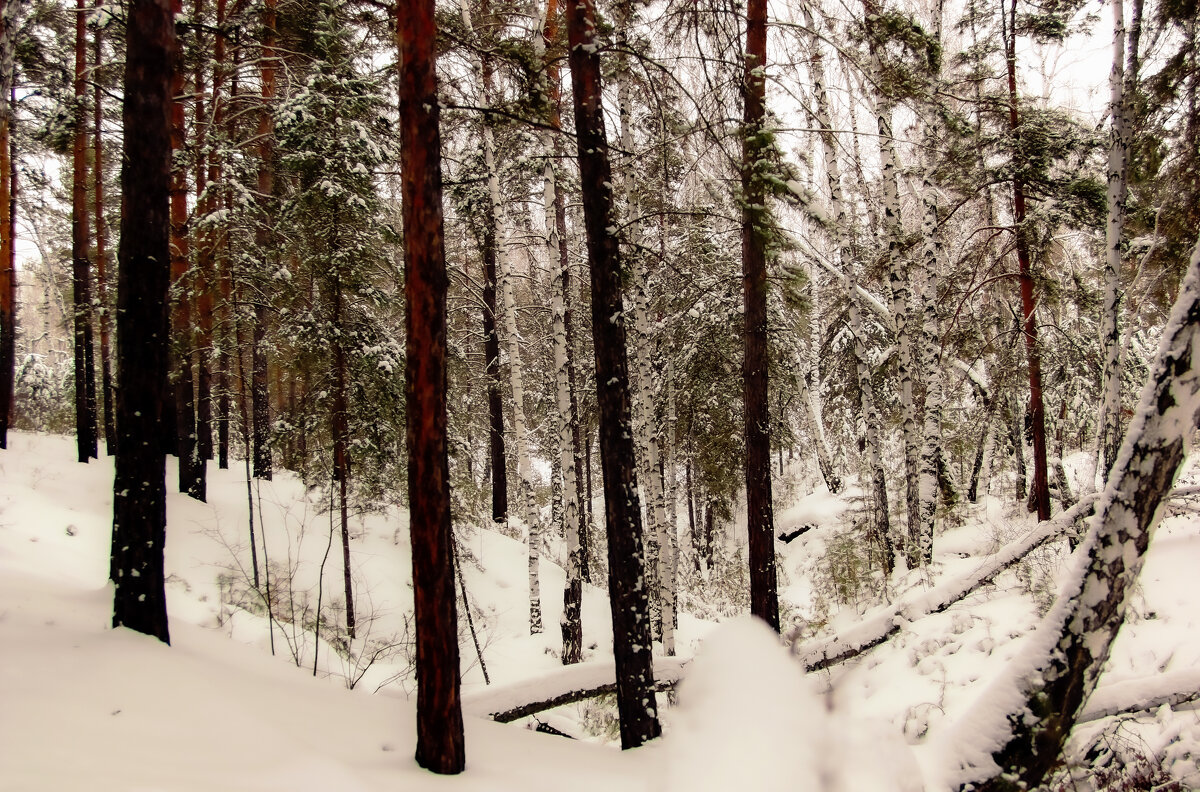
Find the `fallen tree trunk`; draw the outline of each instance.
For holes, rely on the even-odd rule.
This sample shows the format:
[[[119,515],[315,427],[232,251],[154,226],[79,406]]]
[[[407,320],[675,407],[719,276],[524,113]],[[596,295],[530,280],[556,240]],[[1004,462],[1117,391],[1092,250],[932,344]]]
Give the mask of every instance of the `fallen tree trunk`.
[[[593,661],[564,667],[544,676],[505,685],[494,685],[477,693],[463,696],[464,712],[479,717],[486,717],[501,723],[507,723],[556,707],[616,692],[615,668],[613,661]],[[656,657],[654,664],[654,688],[659,691],[673,689],[680,680],[691,658]]]
[[[1100,501],[1093,528],[1082,546],[1081,571],[1061,593],[1056,605],[1035,633],[1022,659],[967,717],[975,743],[962,746],[961,788],[985,792],[1035,788],[1059,758],[1062,746],[1093,690],[1126,613],[1129,589],[1137,579],[1162,504],[1170,491],[1185,453],[1186,443],[1200,421],[1200,372],[1196,365],[1200,335],[1200,241],[1195,247],[1177,302],[1164,329],[1157,359],[1144,387],[1138,411],[1127,432]]]
[[[1189,669],[1159,675],[1145,679],[1137,679],[1103,685],[1095,691],[1078,717],[1077,723],[1093,722],[1106,717],[1132,713],[1153,711],[1164,705],[1173,707],[1200,699],[1200,669]]]
[[[939,613],[993,581],[998,575],[1022,560],[1028,554],[1046,543],[1062,536],[1076,523],[1090,515],[1098,495],[1093,493],[1053,520],[1043,523],[1023,539],[1009,545],[991,556],[975,571],[938,585],[931,589],[892,606],[836,635],[810,641],[801,646],[793,642],[793,653],[809,671],[823,670],[853,658],[881,644],[900,631],[903,626],[924,616]]]

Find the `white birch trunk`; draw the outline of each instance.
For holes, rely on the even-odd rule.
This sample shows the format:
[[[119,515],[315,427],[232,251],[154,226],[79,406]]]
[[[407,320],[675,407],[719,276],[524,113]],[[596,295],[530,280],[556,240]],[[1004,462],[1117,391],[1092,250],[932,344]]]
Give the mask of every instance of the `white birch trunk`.
[[[804,374],[800,379],[801,397],[814,443],[819,469],[829,491],[835,495],[842,490],[842,483],[833,465],[831,449],[824,429],[820,402],[813,390],[819,390],[821,380],[819,366],[822,330],[820,320],[820,288],[818,271],[815,263],[809,269],[810,299],[809,343],[804,362]]]
[[[888,238],[888,278],[896,344],[897,375],[900,385],[899,399],[901,407],[905,466],[907,535],[904,550],[909,566],[914,567],[920,563],[921,532],[920,459],[922,440],[914,394],[917,376],[915,371],[912,333],[909,328],[910,317],[921,315],[919,296],[909,281],[909,268],[900,256],[899,245],[901,234],[898,162],[892,138],[891,103],[880,99],[875,103],[884,193],[885,228]],[[911,268],[919,271],[927,265],[920,259]],[[877,74],[880,68],[878,58],[873,55],[872,61]],[[916,280],[924,280],[919,273]]]
[[[523,377],[520,353],[520,338],[517,326],[510,247],[502,239],[501,233],[497,233],[498,257],[498,279],[502,293],[506,343],[509,357],[510,381],[513,399],[513,430],[517,454],[518,498],[528,530],[528,566],[530,601],[530,634],[540,633],[543,629],[540,598],[539,561],[542,539],[531,479],[531,465],[525,419]]]
[[[566,327],[567,284],[569,279],[566,260],[560,254],[560,242],[557,221],[557,175],[555,169],[555,143],[552,132],[543,129],[539,137],[546,159],[543,201],[547,263],[552,273],[552,342],[555,371],[558,447],[558,464],[562,477],[562,528],[567,551],[566,579],[561,627],[564,643],[562,657],[564,665],[581,661],[582,641],[581,609],[582,567],[580,507],[578,492],[578,477],[573,439],[569,363],[571,351],[568,347]],[[539,62],[545,62],[545,42],[543,36],[546,21],[544,12],[533,39],[535,55]],[[539,89],[546,101],[550,101],[549,84],[542,84]],[[542,80],[547,79],[547,72],[543,69]]]
[[[518,500],[523,507],[523,515],[528,527],[530,614],[530,634],[541,633],[543,628],[540,602],[539,557],[541,538],[530,476],[531,468],[526,433],[523,399],[523,383],[513,290],[509,247],[505,242],[500,216],[501,196],[498,170],[495,161],[495,146],[493,133],[489,125],[485,124],[483,129],[484,161],[488,182],[490,222],[494,227],[497,252],[497,285],[500,290],[506,324],[506,344],[510,361],[510,381],[513,394],[513,431],[516,443],[518,482]],[[481,55],[478,67],[484,102],[490,105],[492,98],[492,87]],[[468,0],[460,0],[460,10],[466,30],[474,31]]]
[[[659,454],[657,442],[651,431],[653,411],[653,388],[651,371],[650,332],[646,306],[648,302],[644,258],[639,251],[641,239],[638,201],[633,189],[632,164],[627,157],[621,166],[619,182],[627,213],[626,222],[630,253],[626,259],[629,275],[629,310],[632,316],[632,333],[633,383],[631,388],[634,441],[647,518],[645,534],[647,583],[650,594],[650,613],[652,634],[656,639],[662,636],[661,557],[661,543],[665,528],[665,513],[659,467]],[[626,152],[633,151],[629,77],[630,71],[626,56],[621,55],[616,77],[620,125],[621,148]]]
[[[909,563],[931,563],[938,493],[938,462],[941,451],[941,423],[944,401],[942,361],[938,311],[938,277],[942,248],[940,236],[938,194],[931,177],[936,160],[935,148],[940,138],[940,128],[935,120],[927,130],[926,138],[931,145],[924,156],[925,164],[922,191],[923,212],[921,229],[924,243],[920,262],[913,270],[915,285],[912,297],[915,316],[919,317],[918,370],[925,373],[926,397],[918,488],[919,515],[915,530],[910,526],[909,541],[914,546],[910,548]],[[935,3],[934,31],[936,40],[941,41],[942,3]],[[915,406],[910,406],[913,416],[915,424]],[[941,75],[934,74],[935,85]]]
[[[567,552],[567,588],[572,589],[581,585],[580,525],[577,492],[577,479],[570,421],[570,396],[568,372],[568,354],[565,323],[565,272],[561,265],[555,263],[558,253],[558,242],[554,215],[556,183],[553,167],[547,164],[545,184],[545,204],[547,220],[547,247],[554,275],[552,298],[553,343],[557,404],[556,418],[558,431],[559,458],[563,479],[563,526]],[[564,641],[570,631],[566,623],[569,618],[579,620],[580,613],[567,614],[569,607],[564,609]],[[575,656],[568,660],[570,653],[564,645],[564,662],[578,662],[579,647],[572,647]]]
[[[1104,357],[1100,411],[1098,422],[1097,456],[1102,470],[1105,474],[1114,462],[1120,440],[1121,373],[1122,369],[1119,318],[1121,306],[1121,283],[1122,242],[1125,214],[1127,161],[1131,132],[1124,94],[1124,64],[1126,45],[1123,0],[1111,0],[1113,18],[1112,67],[1110,75],[1110,144],[1107,166],[1107,199],[1108,211],[1106,231],[1105,287],[1101,321],[1101,339]]]
[[[895,566],[885,479],[878,430],[879,421],[875,406],[869,366],[867,362],[856,270],[848,241],[850,234],[850,220],[841,187],[839,164],[830,117],[823,61],[818,38],[813,34],[810,47],[810,64],[815,100],[815,116],[820,132],[830,193],[831,213],[835,220],[835,231],[839,262],[847,271],[844,283],[847,291],[850,328],[854,339],[854,353],[857,379],[859,385],[861,434],[864,439],[864,455],[869,481],[863,488],[872,494],[871,538],[879,547],[882,565],[889,576]],[[809,28],[815,30],[814,17],[806,4],[803,10]]]
[[[1009,698],[1009,712],[989,701],[987,713],[970,713],[973,730],[992,727],[987,721],[1004,718],[1011,728],[1009,742],[991,754],[988,772],[973,761],[963,772],[963,783],[992,775],[972,789],[991,790],[1036,787],[1059,755],[1061,746],[1096,685],[1128,606],[1128,593],[1137,580],[1158,517],[1159,507],[1171,488],[1200,417],[1200,249],[1198,239],[1177,301],[1164,329],[1157,359],[1143,389],[1137,414],[1132,421],[1099,502],[1082,551],[1085,567],[1076,584],[1061,591],[1058,602],[1032,640],[1044,653],[1020,678],[1021,695]]]

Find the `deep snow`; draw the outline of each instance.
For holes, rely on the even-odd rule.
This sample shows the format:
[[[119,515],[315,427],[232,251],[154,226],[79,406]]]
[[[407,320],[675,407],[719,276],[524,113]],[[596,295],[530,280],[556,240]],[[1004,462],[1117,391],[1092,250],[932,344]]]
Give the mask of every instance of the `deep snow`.
[[[1024,650],[1064,568],[1065,542],[1052,542],[1019,567],[942,613],[904,622],[898,635],[855,661],[807,676],[764,627],[741,617],[715,627],[682,614],[678,646],[686,659],[676,707],[661,696],[665,739],[631,753],[491,722],[482,715],[579,673],[595,680],[606,675],[612,639],[605,593],[589,586],[584,601],[585,669],[564,673],[557,655],[563,572],[547,559],[540,566],[546,634],[527,636],[526,556],[522,543],[490,531],[463,529],[466,584],[492,686],[485,686],[471,639],[464,633],[463,655],[468,767],[460,778],[436,778],[413,763],[414,715],[403,639],[410,602],[407,523],[402,510],[354,519],[353,563],[360,613],[371,618],[359,654],[398,644],[367,669],[349,664],[323,642],[314,679],[311,635],[276,624],[273,658],[266,619],[230,604],[249,578],[244,474],[210,467],[209,504],[170,495],[167,564],[172,647],[110,625],[111,595],[107,579],[112,469],[107,458],[79,466],[69,438],[10,433],[10,449],[0,453],[0,790],[563,790],[934,790],[947,788],[964,753],[988,749],[968,719]],[[1189,584],[1200,563],[1200,522],[1186,510],[1164,521],[1151,545],[1132,612],[1090,708],[1092,716],[1194,684],[1200,660],[1200,621]],[[783,597],[800,630],[825,636],[894,611],[892,604],[831,605],[814,584],[826,548],[845,527],[854,490],[837,499],[820,489],[778,509],[780,531],[811,521],[818,527],[779,549],[788,581]],[[295,609],[311,606],[331,524],[313,495],[287,474],[259,485],[268,551],[277,573],[290,568]],[[967,523],[938,535],[934,568],[897,577],[887,593],[893,603],[914,601],[936,585],[974,573],[994,553],[1034,528],[1027,515],[993,494],[967,512]],[[1075,754],[1088,735],[1103,731],[1160,760],[1188,788],[1200,788],[1200,715],[1193,704],[1162,705],[1133,717],[1092,719],[1077,729]],[[341,565],[336,540],[324,576],[324,604],[341,597]],[[583,729],[577,707],[538,717],[578,733]],[[277,594],[289,586],[273,573]]]

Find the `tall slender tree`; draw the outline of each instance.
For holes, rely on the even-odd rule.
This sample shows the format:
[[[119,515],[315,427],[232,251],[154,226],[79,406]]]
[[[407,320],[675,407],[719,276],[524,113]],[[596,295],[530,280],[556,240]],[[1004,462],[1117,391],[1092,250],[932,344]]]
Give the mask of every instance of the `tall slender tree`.
[[[276,95],[276,71],[278,66],[277,37],[277,0],[265,0],[261,15],[263,35],[259,65],[262,103],[257,130],[258,146],[257,188],[260,201],[264,202],[255,232],[255,245],[262,260],[259,265],[266,269],[277,264],[278,251],[271,220],[275,190],[275,150],[273,106]],[[251,378],[253,469],[255,478],[271,480],[273,467],[269,436],[270,418],[266,326],[268,319],[268,300],[264,293],[253,298],[254,320],[251,333]]]
[[[1028,408],[1034,456],[1034,468],[1030,499],[1039,521],[1049,520],[1050,515],[1045,420],[1043,393],[1041,349],[1039,345],[1031,254],[1031,231],[1027,223],[1026,188],[1020,169],[1014,169],[1012,180],[1013,204],[1013,220],[1021,304],[1022,334],[1026,355],[1029,390]],[[1015,149],[1019,150],[1021,127],[1017,78],[1017,48],[1018,0],[1010,0],[1005,21],[1005,55],[1008,86],[1009,132],[1013,139]]]
[[[459,774],[465,765],[450,507],[446,394],[446,272],[443,235],[440,112],[435,66],[437,34],[433,0],[410,0],[397,6],[397,37],[400,56],[400,114],[403,220],[405,260],[407,442],[416,637],[417,698],[417,763],[440,774]]]
[[[767,238],[770,233],[766,208],[766,172],[770,135],[766,127],[765,85],[766,80],[767,26],[766,0],[748,0],[743,84],[742,217],[742,250],[744,321],[743,387],[746,457],[746,476],[751,602],[751,613],[778,631],[779,621],[771,492],[767,338]]]
[[[92,78],[94,83],[93,100],[93,191],[96,245],[96,278],[98,314],[96,318],[99,327],[100,345],[102,413],[108,456],[115,453],[115,420],[111,357],[111,317],[108,294],[108,229],[105,213],[105,191],[103,141],[103,101],[104,91],[100,76],[103,54],[102,27],[98,25],[93,38]],[[102,9],[101,0],[95,0],[93,8]]]
[[[591,268],[592,319],[596,366],[597,399],[600,416],[600,446],[608,543],[609,583],[620,729],[623,749],[637,747],[661,734],[654,689],[648,597],[639,500],[634,465],[624,311],[621,293],[621,262],[613,204],[612,177],[602,104],[602,90],[596,12],[593,0],[566,3],[569,52],[578,153],[588,254]]]
[[[13,236],[14,197],[10,187],[15,181],[15,170],[12,163],[10,142],[13,112],[11,100],[14,77],[14,48],[13,31],[18,0],[0,0],[0,448],[7,448],[7,437],[12,418],[15,377],[15,327],[16,309],[15,246]]]
[[[86,96],[88,63],[86,25],[87,7],[86,0],[77,0],[75,23],[74,113],[72,171],[72,247],[73,323],[75,390],[75,408],[78,461],[85,462],[98,456],[97,426],[91,294],[90,226],[87,198],[87,151]]]
[[[172,76],[171,134],[173,150],[173,164],[170,201],[171,221],[172,334],[171,361],[173,384],[173,409],[175,418],[174,451],[178,459],[178,489],[199,500],[205,500],[204,466],[198,458],[196,428],[196,406],[192,355],[194,343],[193,336],[189,214],[188,205],[185,95],[187,78],[181,46]],[[174,7],[177,15],[183,13],[182,0],[175,0]]]
[[[172,65],[176,54],[175,26],[170,0],[130,0],[127,6],[126,59],[123,106],[124,137],[121,178],[123,201],[119,255],[117,322],[118,396],[116,420],[119,434],[115,464],[112,569],[115,586],[113,624],[137,630],[169,643],[163,564],[166,522],[165,456],[160,443],[167,374],[171,148],[169,122]]]

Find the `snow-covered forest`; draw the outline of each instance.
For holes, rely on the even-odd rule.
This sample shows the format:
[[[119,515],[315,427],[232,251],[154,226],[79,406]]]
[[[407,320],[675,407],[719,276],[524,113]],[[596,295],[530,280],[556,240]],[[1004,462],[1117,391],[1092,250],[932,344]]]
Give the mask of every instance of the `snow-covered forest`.
[[[1200,420],[1200,13],[1192,0],[934,2],[433,0],[0,0],[0,789],[557,789],[1071,790],[1200,789],[1200,636],[1187,578],[1200,562],[1200,472],[1187,454]]]

